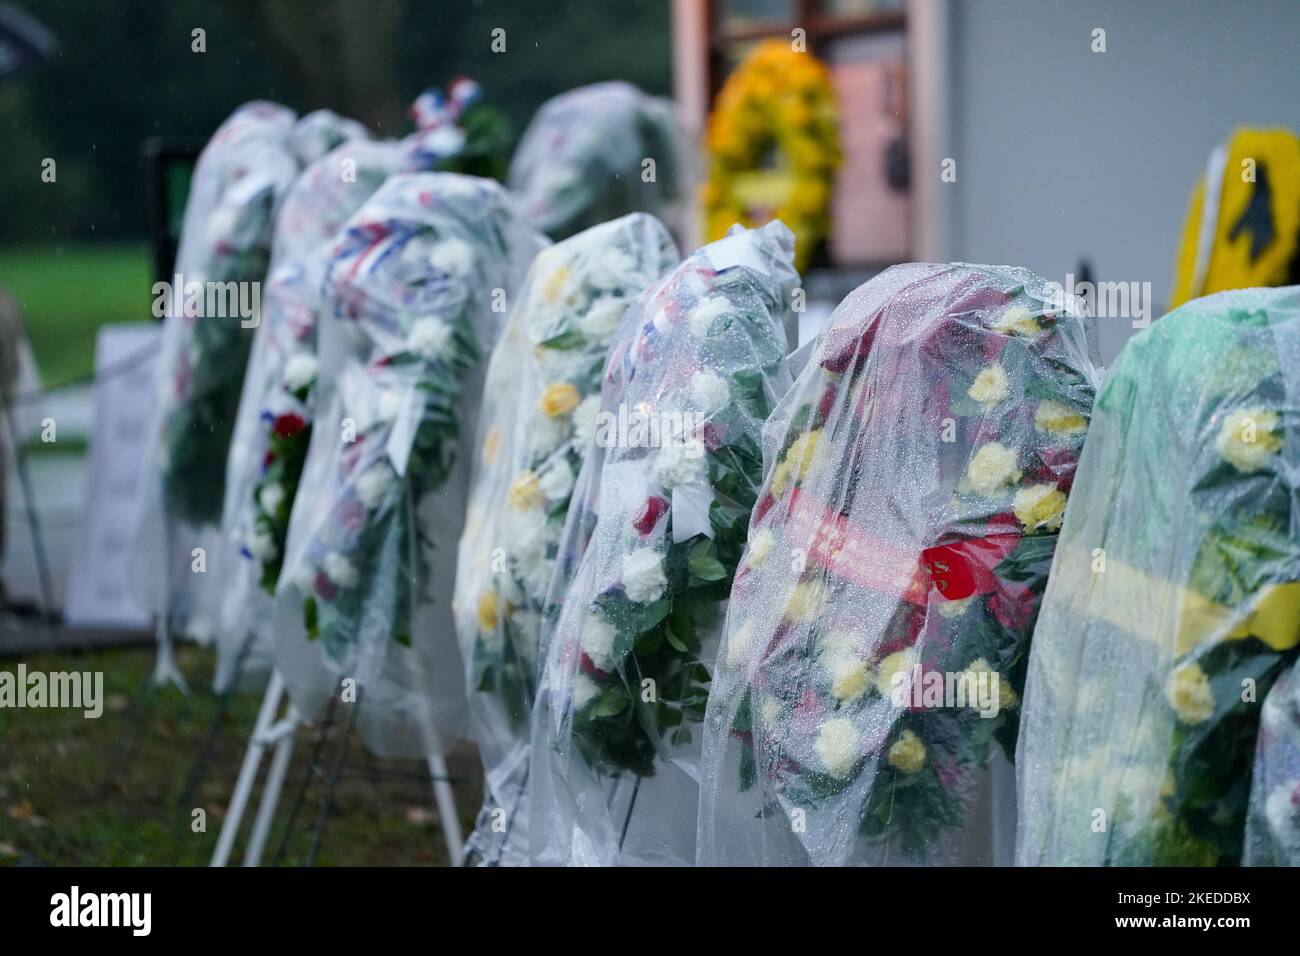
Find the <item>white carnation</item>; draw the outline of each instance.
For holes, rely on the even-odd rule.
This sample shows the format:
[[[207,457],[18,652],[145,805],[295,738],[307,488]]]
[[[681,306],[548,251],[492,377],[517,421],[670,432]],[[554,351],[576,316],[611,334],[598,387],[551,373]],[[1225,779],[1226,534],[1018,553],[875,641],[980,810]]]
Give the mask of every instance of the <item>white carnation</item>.
[[[577,324],[584,334],[595,339],[604,340],[615,332],[626,310],[628,303],[623,297],[602,297],[594,302],[586,312],[577,318]]]
[[[730,396],[729,385],[725,379],[709,371],[699,371],[693,374],[691,382],[692,399],[697,408],[709,415],[728,403]]]
[[[570,435],[572,427],[569,419],[564,416],[551,417],[543,414],[534,416],[530,434],[533,451],[540,456],[547,456],[559,448]]]
[[[574,484],[574,474],[567,460],[559,458],[543,471],[539,477],[539,484],[543,493],[549,501],[558,501],[566,499],[572,491]]]
[[[690,329],[696,337],[703,338],[707,336],[715,320],[721,316],[735,311],[734,307],[726,298],[719,296],[713,296],[703,300],[690,313],[688,319]]]
[[[443,124],[430,130],[416,135],[422,148],[437,157],[449,157],[458,154],[464,146],[465,140],[465,132],[460,128],[450,124]],[[459,177],[448,182],[458,183],[461,181]]]
[[[655,463],[656,477],[664,489],[671,489],[679,485],[688,484],[705,476],[707,467],[705,455],[705,447],[699,439],[694,437],[668,441],[659,450]]]
[[[389,421],[395,418],[403,406],[404,396],[398,389],[389,388],[381,391],[378,398],[376,412],[377,418],[381,421]]]
[[[636,272],[636,262],[632,256],[616,248],[608,248],[593,259],[588,275],[588,282],[592,287],[602,290],[615,290],[623,287],[628,277]]]
[[[406,346],[408,350],[430,358],[437,357],[443,353],[451,336],[451,328],[440,319],[430,317],[416,320],[407,335]]]
[[[594,441],[602,399],[598,393],[587,397],[576,408],[571,418],[574,430],[574,435],[580,453],[585,455],[588,447]]]
[[[587,619],[582,635],[582,648],[596,668],[607,672],[612,671],[615,663],[614,656],[614,646],[616,635],[616,629],[602,618],[593,614]]]
[[[588,703],[600,694],[600,687],[590,678],[586,674],[578,673],[574,679],[572,690],[572,697],[575,710],[580,710]]]
[[[448,238],[436,243],[430,253],[429,261],[434,268],[452,277],[461,277],[469,274],[475,268],[476,256],[473,247],[466,241],[456,238]]]
[[[354,587],[359,582],[359,575],[355,567],[348,559],[338,552],[332,552],[327,554],[323,563],[325,572],[329,579],[341,587],[348,588]]]
[[[231,205],[223,203],[213,210],[209,218],[207,233],[209,241],[216,245],[230,240],[239,220],[239,215],[237,209]]]
[[[381,462],[366,470],[358,479],[355,484],[356,495],[360,502],[368,509],[373,509],[381,503],[393,481],[393,472],[388,464]]]
[[[312,384],[316,377],[318,369],[318,361],[310,352],[298,351],[289,358],[285,365],[283,376],[283,384],[290,392],[295,392]]]
[[[1295,795],[1300,788],[1300,781],[1293,781],[1270,790],[1265,802],[1264,811],[1270,832],[1281,843],[1288,844],[1300,834],[1300,807],[1297,803]]]
[[[278,555],[279,551],[272,535],[261,529],[254,529],[248,537],[248,549],[256,559],[263,563],[273,561]]]
[[[295,565],[290,579],[301,594],[310,594],[314,591],[317,572],[310,564],[303,562]]]
[[[666,586],[666,578],[663,571],[661,555],[652,548],[641,548],[623,557],[622,567],[624,588],[629,599],[635,602],[646,604],[654,602],[661,597]]]
[[[275,514],[285,499],[285,490],[279,482],[273,482],[263,486],[258,493],[258,501],[261,508],[266,514]]]

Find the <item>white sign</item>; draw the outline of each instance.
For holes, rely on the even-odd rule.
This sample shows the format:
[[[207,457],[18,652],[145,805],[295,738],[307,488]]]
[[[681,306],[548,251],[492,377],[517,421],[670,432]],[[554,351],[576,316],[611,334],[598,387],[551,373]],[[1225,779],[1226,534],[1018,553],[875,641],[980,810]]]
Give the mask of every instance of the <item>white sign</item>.
[[[137,486],[147,447],[154,393],[154,371],[163,324],[139,324],[106,325],[99,329],[96,350],[96,382],[94,388],[94,415],[90,438],[86,509],[72,554],[64,612],[67,627],[151,628],[150,616],[135,603],[128,584],[129,557],[136,523]],[[133,356],[145,356],[124,370],[120,367]]]

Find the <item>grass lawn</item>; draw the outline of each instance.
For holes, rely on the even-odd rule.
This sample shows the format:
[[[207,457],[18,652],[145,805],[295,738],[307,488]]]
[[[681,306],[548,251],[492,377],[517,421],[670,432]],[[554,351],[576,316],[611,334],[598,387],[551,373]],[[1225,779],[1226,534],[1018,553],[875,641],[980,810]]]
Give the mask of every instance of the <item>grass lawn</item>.
[[[77,710],[0,708],[0,865],[21,863],[59,865],[207,865],[260,703],[260,692],[237,695],[219,735],[213,757],[195,798],[185,807],[177,805],[193,761],[216,713],[216,700],[208,688],[215,655],[188,644],[179,649],[180,665],[192,687],[188,697],[171,688],[157,692],[140,730],[132,758],[107,788],[103,783],[118,763],[135,718],[134,703],[143,678],[152,670],[153,648],[28,655],[27,671],[103,671],[106,703],[102,717],[88,720]],[[424,763],[371,758],[353,738],[321,843],[317,865],[442,865],[448,861]],[[300,731],[263,864],[272,863],[283,839],[293,801],[303,779],[311,781],[288,843],[284,863],[301,864],[309,851],[322,802],[322,779],[309,771],[316,728]],[[468,835],[481,798],[480,772],[474,749],[464,745],[448,757],[463,830]],[[340,716],[325,743],[321,763],[328,768],[345,725]],[[256,790],[231,862],[237,865],[256,809]],[[206,832],[194,832],[191,823],[196,807],[206,811]],[[17,661],[0,660],[0,670],[16,673]]]
[[[49,246],[0,247],[0,280],[21,303],[25,330],[31,343],[46,387],[92,372],[97,327],[110,323],[152,321],[151,266],[146,243],[86,243]]]

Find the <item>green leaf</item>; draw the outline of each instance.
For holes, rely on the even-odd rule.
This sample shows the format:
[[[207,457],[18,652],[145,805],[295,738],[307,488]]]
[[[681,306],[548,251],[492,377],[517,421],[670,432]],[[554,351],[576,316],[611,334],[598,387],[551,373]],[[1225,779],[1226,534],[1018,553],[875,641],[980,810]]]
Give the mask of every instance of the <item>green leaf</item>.
[[[712,540],[704,539],[695,546],[690,555],[688,565],[691,574],[704,581],[715,581],[723,579],[728,575],[725,566],[716,558]]]
[[[610,717],[619,714],[628,707],[629,703],[627,698],[607,690],[593,707],[592,714],[597,717]]]
[[[569,330],[544,340],[540,344],[543,348],[559,350],[566,350],[584,346],[587,342],[586,336],[578,330]]]
[[[319,638],[319,629],[317,607],[315,596],[308,596],[304,602],[304,624],[308,639],[313,640]]]

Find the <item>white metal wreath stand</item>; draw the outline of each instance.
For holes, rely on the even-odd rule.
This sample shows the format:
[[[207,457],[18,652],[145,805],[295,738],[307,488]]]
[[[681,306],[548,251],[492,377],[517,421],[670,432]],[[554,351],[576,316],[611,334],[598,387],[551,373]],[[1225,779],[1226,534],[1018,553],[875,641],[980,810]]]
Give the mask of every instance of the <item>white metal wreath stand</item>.
[[[291,756],[296,732],[302,721],[292,703],[288,703],[284,717],[276,721],[285,694],[284,681],[277,668],[272,672],[210,864],[217,868],[227,864],[267,748],[274,747],[254,823],[243,858],[243,866],[259,866],[276,811]],[[452,867],[461,865],[463,840],[445,758],[439,745],[437,752],[428,754],[426,761],[431,775],[435,801]]]

